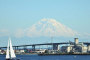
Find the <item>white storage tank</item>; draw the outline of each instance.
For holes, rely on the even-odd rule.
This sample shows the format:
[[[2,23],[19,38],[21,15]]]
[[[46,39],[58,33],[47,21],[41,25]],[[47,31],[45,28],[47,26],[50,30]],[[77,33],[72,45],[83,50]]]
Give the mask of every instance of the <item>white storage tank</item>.
[[[78,44],[78,38],[75,38],[75,44]]]

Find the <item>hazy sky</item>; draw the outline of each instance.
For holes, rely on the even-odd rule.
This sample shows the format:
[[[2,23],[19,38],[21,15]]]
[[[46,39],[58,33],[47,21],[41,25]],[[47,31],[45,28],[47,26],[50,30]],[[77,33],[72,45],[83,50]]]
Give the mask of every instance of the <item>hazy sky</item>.
[[[49,18],[54,19],[68,27],[72,29],[73,30],[77,31],[81,33],[88,33],[86,34],[90,35],[90,0],[0,0],[0,34],[3,34],[1,30],[5,31],[7,33],[6,31],[11,31],[8,33],[12,34],[10,33],[14,33],[15,30],[20,29],[25,29],[32,26],[32,25],[36,23],[42,19],[45,18]],[[2,36],[1,35],[0,40],[1,40],[4,42],[4,40],[1,39],[3,39],[5,38]]]

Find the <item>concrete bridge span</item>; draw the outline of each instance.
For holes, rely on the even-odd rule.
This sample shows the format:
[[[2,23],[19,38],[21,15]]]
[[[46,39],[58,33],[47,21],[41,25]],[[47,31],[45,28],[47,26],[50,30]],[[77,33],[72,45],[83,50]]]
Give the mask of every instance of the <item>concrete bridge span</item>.
[[[45,43],[39,44],[35,44],[23,45],[13,46],[15,49],[16,51],[18,48],[19,47],[23,47],[32,46],[32,48],[35,52],[35,46],[46,45],[52,45],[53,49],[53,50],[57,50],[58,49],[58,45],[67,44],[74,44],[74,42],[62,42],[60,43]],[[81,42],[84,44],[88,46],[89,47],[90,47],[90,43],[86,42]],[[0,49],[4,48],[8,48],[6,47],[0,47]]]
[[[17,47],[23,47],[32,46],[32,49],[35,50],[35,46],[46,45],[52,45],[53,46],[53,50],[57,50],[58,49],[58,45],[65,44],[71,44],[68,42],[63,42],[61,43],[46,43],[40,44],[36,44],[24,45],[12,46],[16,49],[15,50],[19,48]],[[0,49],[4,48],[8,48],[6,47],[0,47]]]

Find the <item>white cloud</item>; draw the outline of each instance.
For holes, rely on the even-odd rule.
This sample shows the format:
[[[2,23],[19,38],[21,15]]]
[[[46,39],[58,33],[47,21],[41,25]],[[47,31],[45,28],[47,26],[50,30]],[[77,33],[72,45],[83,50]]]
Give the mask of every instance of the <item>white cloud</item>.
[[[25,35],[25,30],[21,29],[17,29],[15,33],[15,37],[20,38],[20,37],[24,37]]]
[[[90,36],[90,34],[86,33],[84,33],[85,35]]]
[[[83,38],[85,38],[90,39],[90,34],[88,33],[83,33],[82,39]]]
[[[5,29],[0,29],[0,37],[5,36],[9,36],[10,34],[9,35],[9,30]]]

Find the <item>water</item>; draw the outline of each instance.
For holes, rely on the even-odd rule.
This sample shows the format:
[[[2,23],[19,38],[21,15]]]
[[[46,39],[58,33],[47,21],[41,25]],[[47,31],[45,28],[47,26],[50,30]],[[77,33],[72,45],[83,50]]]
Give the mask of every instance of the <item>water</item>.
[[[51,55],[47,56],[43,56],[33,55],[18,55],[16,56],[20,58],[20,60],[90,60],[90,55],[53,55],[49,56]],[[5,60],[5,55],[0,55],[0,60]]]

